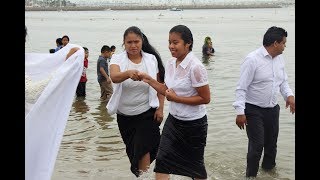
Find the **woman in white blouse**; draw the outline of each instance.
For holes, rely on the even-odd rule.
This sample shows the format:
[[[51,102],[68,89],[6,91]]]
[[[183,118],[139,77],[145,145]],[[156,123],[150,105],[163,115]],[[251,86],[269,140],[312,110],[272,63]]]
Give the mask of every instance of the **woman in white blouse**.
[[[156,179],[169,179],[169,174],[174,174],[181,175],[197,179],[207,179],[207,174],[204,162],[204,149],[206,144],[207,128],[206,104],[210,103],[210,93],[207,74],[205,67],[192,51],[193,41],[193,37],[189,28],[183,25],[177,25],[170,30],[169,35],[169,49],[173,58],[168,60],[165,69],[165,84],[158,83],[155,79],[144,73],[139,73],[139,77],[154,88],[160,93],[164,95],[169,102],[169,114],[164,125],[161,138],[155,165]]]
[[[107,105],[108,113],[112,114],[116,113],[118,126],[123,140],[126,146],[126,151],[131,164],[131,172],[137,177],[147,170],[155,158],[160,140],[160,130],[159,126],[163,119],[163,114],[164,96],[158,93],[146,83],[139,81],[138,73],[143,72],[158,80],[156,81],[162,84],[164,76],[164,68],[159,54],[149,43],[147,38],[138,27],[132,26],[125,31],[123,37],[123,42],[125,49],[122,53],[113,55],[110,61],[110,77],[114,85],[114,91]]]

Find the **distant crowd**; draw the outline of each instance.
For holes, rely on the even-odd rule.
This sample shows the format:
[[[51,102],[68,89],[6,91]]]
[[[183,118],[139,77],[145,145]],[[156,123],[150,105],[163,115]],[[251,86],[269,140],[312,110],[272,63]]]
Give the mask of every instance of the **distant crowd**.
[[[115,52],[116,50],[116,46],[112,45],[110,47],[106,45],[103,45],[101,49],[101,54],[98,59],[97,68],[97,79],[99,83],[101,89],[101,93],[100,100],[107,102],[110,98],[113,92],[112,87],[109,70],[109,66],[111,57]],[[82,74],[79,83],[77,87],[76,92],[77,97],[82,97],[86,96],[86,88],[87,76],[86,72],[88,67],[89,62],[88,59],[89,55],[89,51],[87,47],[83,47],[85,53],[84,64]],[[60,38],[60,37],[56,39],[56,47],[52,49],[48,49],[50,53],[54,53],[57,52],[64,47],[70,42],[70,40],[69,36],[65,35]]]

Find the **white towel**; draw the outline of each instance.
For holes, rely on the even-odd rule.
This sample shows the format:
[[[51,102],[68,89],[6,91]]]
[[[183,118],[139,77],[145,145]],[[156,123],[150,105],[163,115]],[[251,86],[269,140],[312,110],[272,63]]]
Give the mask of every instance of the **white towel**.
[[[25,180],[50,180],[52,175],[55,163],[65,128],[71,108],[77,86],[79,82],[83,68],[84,52],[83,47],[73,44],[69,44],[60,50],[53,54],[29,53],[25,53],[25,75],[26,79],[25,104],[25,174]],[[67,54],[72,47],[79,47],[79,50],[66,60],[65,59]]]

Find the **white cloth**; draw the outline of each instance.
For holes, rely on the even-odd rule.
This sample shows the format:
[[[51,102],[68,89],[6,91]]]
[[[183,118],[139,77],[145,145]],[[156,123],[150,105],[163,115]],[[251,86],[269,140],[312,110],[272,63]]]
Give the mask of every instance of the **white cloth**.
[[[172,58],[167,61],[165,75],[165,83],[167,87],[173,89],[175,93],[179,96],[188,97],[194,96],[198,94],[196,87],[204,86],[208,84],[208,79],[207,72],[204,66],[200,60],[196,57],[192,51],[187,54],[187,55],[181,63],[176,67],[176,58]],[[207,113],[205,104],[197,105],[191,105],[170,101],[169,106],[169,111],[171,115],[180,120],[185,120],[185,121],[198,119],[203,117]]]
[[[269,54],[263,46],[248,54],[241,66],[240,75],[239,81],[238,81],[235,93],[236,95],[236,99],[233,105],[238,116],[244,114],[245,102],[256,105],[263,108],[276,106],[278,102],[277,99],[278,94],[280,91],[285,101],[287,97],[293,95],[293,93],[289,86],[287,81],[288,77],[285,71],[285,62],[282,54],[279,55],[273,58]]]
[[[114,83],[114,92],[111,97],[106,107],[108,111],[109,114],[111,115],[116,113],[119,105],[120,97],[122,93],[122,83]],[[142,51],[142,56],[146,63],[145,63],[147,71],[150,76],[155,79],[157,78],[158,68],[157,60],[155,56],[153,55]],[[120,71],[123,72],[127,70],[129,61],[126,51],[121,52],[123,53],[113,55],[110,62],[110,65],[115,64],[119,66],[120,67]],[[159,99],[158,99],[156,90],[150,86],[149,89],[149,103],[150,107],[154,108],[158,108],[159,106]]]
[[[79,45],[69,44],[55,53],[51,54],[33,53],[25,53],[25,75],[26,79],[25,94],[25,166],[25,180],[50,180],[54,167],[55,162],[68,118],[77,86],[79,82],[83,68],[84,52],[83,48]],[[67,54],[72,47],[80,47],[72,56],[65,60]]]

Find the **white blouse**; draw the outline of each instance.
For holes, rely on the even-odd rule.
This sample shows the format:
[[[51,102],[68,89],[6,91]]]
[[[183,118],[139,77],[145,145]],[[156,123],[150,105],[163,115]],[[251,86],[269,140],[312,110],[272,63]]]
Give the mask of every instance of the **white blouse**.
[[[165,83],[168,88],[172,88],[178,96],[188,97],[192,96],[197,95],[196,87],[206,86],[208,83],[207,71],[201,61],[196,57],[192,51],[191,51],[180,64],[176,68],[176,58],[172,58],[167,61],[165,75]],[[170,101],[169,107],[169,111],[171,115],[180,120],[185,120],[185,121],[198,119],[203,117],[206,113],[206,104],[196,105],[189,105]]]

